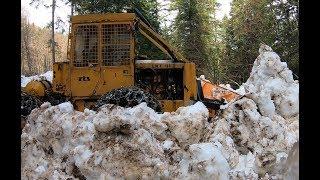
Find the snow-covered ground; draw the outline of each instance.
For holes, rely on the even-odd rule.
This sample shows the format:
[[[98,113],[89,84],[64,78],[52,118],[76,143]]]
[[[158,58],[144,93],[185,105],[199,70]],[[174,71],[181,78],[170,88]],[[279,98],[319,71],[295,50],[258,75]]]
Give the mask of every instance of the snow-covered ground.
[[[74,111],[72,104],[68,102],[55,106],[45,103],[39,108],[32,111],[22,132],[21,139],[22,179],[61,179],[86,177],[88,179],[140,178],[145,179],[163,178],[190,179],[279,179],[296,176],[292,174],[297,166],[297,152],[290,152],[299,139],[299,83],[293,80],[292,73],[287,67],[286,63],[280,61],[279,56],[272,51],[270,47],[263,45],[259,49],[260,54],[255,62],[249,79],[241,87],[243,98],[229,104],[218,117],[214,119],[212,123],[208,123],[208,110],[200,101],[188,107],[181,107],[175,112],[158,114],[144,103],[132,108],[125,108],[112,105],[106,105],[100,108],[97,112],[86,109],[84,112]]]
[[[21,75],[21,87],[25,87],[30,81],[35,80],[40,80],[42,79],[47,80],[51,82],[52,82],[53,76],[53,72],[51,71],[47,71],[46,73],[39,75],[31,76],[27,77],[23,75]]]

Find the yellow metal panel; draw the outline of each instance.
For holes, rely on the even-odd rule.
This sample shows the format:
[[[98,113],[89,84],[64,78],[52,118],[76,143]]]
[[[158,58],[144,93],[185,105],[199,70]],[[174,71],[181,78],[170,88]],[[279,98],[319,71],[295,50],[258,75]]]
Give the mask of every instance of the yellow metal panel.
[[[184,87],[185,85],[184,92],[184,96],[185,104],[187,104],[190,99],[194,100],[196,99],[197,91],[197,87],[196,89],[197,84],[196,83],[195,64],[193,63],[185,63],[184,70],[184,76],[183,74],[184,80]]]
[[[35,96],[39,96],[41,97],[45,95],[45,89],[46,89],[44,85],[39,81],[37,81],[33,80],[28,83],[24,89],[27,93]]]
[[[159,102],[160,102],[162,106],[162,110],[165,112],[171,112],[176,111],[179,107],[184,106],[184,101],[182,100],[159,100]]]
[[[102,78],[100,78],[100,73],[98,69],[99,68],[88,68],[85,67],[81,68],[73,68],[71,74],[71,88],[72,96],[91,96],[96,94],[96,91],[98,87],[101,82],[98,81]]]
[[[106,13],[104,14],[94,14],[78,15],[71,17],[71,22],[74,23],[89,23],[96,22],[115,21],[119,22],[126,21],[134,21],[135,17],[136,17],[134,13]]]
[[[69,88],[69,83],[68,85],[69,79],[69,68],[70,70],[69,62],[55,62],[53,65],[53,77],[52,88],[54,92],[65,93],[67,92]],[[66,93],[65,95],[67,95]]]
[[[101,86],[98,90],[97,93],[100,95],[106,94],[105,93],[117,88],[133,86],[134,84],[134,78],[133,71],[130,66],[120,66],[118,67],[102,67],[101,74],[102,72],[102,77]]]
[[[79,96],[83,97],[96,96],[102,95],[116,88],[124,87],[133,86],[134,82],[134,77],[129,66],[120,66],[118,67],[102,67],[100,72],[100,69],[86,68],[76,68],[72,70],[71,81],[71,86],[72,96]]]

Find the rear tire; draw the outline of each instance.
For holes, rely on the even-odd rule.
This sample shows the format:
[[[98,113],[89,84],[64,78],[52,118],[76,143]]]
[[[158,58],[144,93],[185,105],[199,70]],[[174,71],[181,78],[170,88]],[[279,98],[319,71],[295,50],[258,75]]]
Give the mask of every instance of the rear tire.
[[[39,108],[42,103],[41,100],[36,97],[29,94],[25,92],[21,92],[21,115],[25,117],[29,115],[33,109],[37,108],[38,106]]]
[[[36,97],[21,91],[21,130],[23,129],[26,123],[27,116],[30,114],[33,109],[40,107],[41,103],[42,104],[41,100]]]
[[[29,94],[25,92],[21,91],[21,129],[23,129],[23,128],[26,123],[26,119],[33,109],[40,107],[43,102],[50,102],[53,106],[57,105],[66,101],[66,98],[63,96],[57,93],[47,93],[45,97],[39,98],[35,96]]]
[[[63,95],[59,93],[53,92],[47,92],[43,99],[43,102],[51,102],[49,103],[53,106],[55,106],[59,104],[63,103],[67,101],[67,98]]]
[[[115,89],[104,95],[99,98],[96,104],[96,109],[106,104],[113,104],[124,107],[132,107],[137,105],[143,102],[146,102],[148,107],[152,108],[153,109],[157,112],[162,112],[161,104],[160,103],[154,96],[147,92],[137,87],[126,87],[128,88],[123,88]]]

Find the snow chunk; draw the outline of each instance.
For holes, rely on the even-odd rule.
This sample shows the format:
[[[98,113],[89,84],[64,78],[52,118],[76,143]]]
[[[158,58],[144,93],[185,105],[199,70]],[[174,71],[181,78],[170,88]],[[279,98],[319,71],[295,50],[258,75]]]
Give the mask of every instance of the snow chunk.
[[[76,166],[81,166],[89,160],[89,158],[94,154],[84,145],[78,145],[80,146],[75,147],[74,151],[74,155],[75,161]]]
[[[193,169],[203,176],[203,178],[222,179],[229,179],[228,173],[229,173],[230,168],[228,163],[218,148],[214,147],[215,146],[211,143],[202,143],[198,144],[194,144],[190,145],[189,149],[191,160],[189,165],[193,167],[192,169]]]
[[[258,179],[258,174],[254,171],[255,163],[255,156],[250,152],[246,155],[241,155],[239,158],[239,162],[235,168],[230,171],[230,175],[232,179],[236,179],[240,177],[242,178],[240,179]]]
[[[38,166],[35,170],[36,173],[41,174],[46,171],[44,166]]]
[[[73,112],[74,108],[73,110],[73,105],[69,102],[65,102],[58,105],[58,106],[61,112],[65,113],[69,113]]]
[[[45,102],[39,107],[42,109],[46,109],[50,107],[51,107],[51,103],[49,102]]]
[[[39,78],[43,77],[50,82],[52,82],[53,78],[53,72],[51,71],[47,71],[47,72],[39,76],[41,77]]]
[[[170,150],[171,146],[172,148],[173,142],[174,141],[169,140],[165,140],[162,144],[163,149],[166,150]]]
[[[182,107],[177,110],[177,113],[184,114],[182,115],[188,116],[197,115],[208,116],[208,110],[205,105],[201,102],[196,102],[196,103],[190,106],[186,107]]]
[[[181,107],[176,111],[177,112],[164,114],[162,122],[163,122],[167,125],[169,130],[170,130],[172,136],[174,136],[179,142],[182,146],[185,146],[194,143],[198,143],[202,136],[207,122],[208,116],[208,110],[204,105],[203,103],[199,102],[195,104],[187,107]]]
[[[235,92],[241,95],[245,95],[246,93],[245,88],[242,86],[239,87],[239,88],[235,90]]]

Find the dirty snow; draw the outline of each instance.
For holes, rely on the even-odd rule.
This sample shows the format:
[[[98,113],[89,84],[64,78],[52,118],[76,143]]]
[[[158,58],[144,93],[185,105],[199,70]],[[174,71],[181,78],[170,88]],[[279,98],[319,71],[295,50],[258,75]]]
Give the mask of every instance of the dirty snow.
[[[214,118],[212,123],[208,122],[208,110],[200,101],[190,106],[180,108],[174,112],[159,114],[143,103],[131,108],[125,108],[112,105],[105,105],[95,112],[86,108],[84,112],[74,111],[72,104],[68,102],[55,106],[45,103],[30,114],[21,136],[21,169],[22,179],[62,179],[75,178],[98,179],[131,178],[151,179],[155,178],[186,179],[278,179],[295,176],[293,169],[298,166],[296,160],[292,160],[297,153],[290,152],[299,139],[299,83],[293,80],[291,72],[275,53],[268,46],[262,45],[259,50],[260,55],[255,62],[249,79],[241,86],[244,97],[229,104],[222,112],[220,116]]]
[[[23,75],[21,75],[21,87],[25,87],[30,81],[35,80],[47,80],[51,82],[52,82],[53,76],[53,72],[51,71],[47,71],[46,73],[39,75],[31,76],[27,77]]]
[[[73,105],[69,102],[66,102],[59,104],[58,107],[61,112],[67,112],[65,113],[70,112],[71,112],[75,109],[73,109]]]

